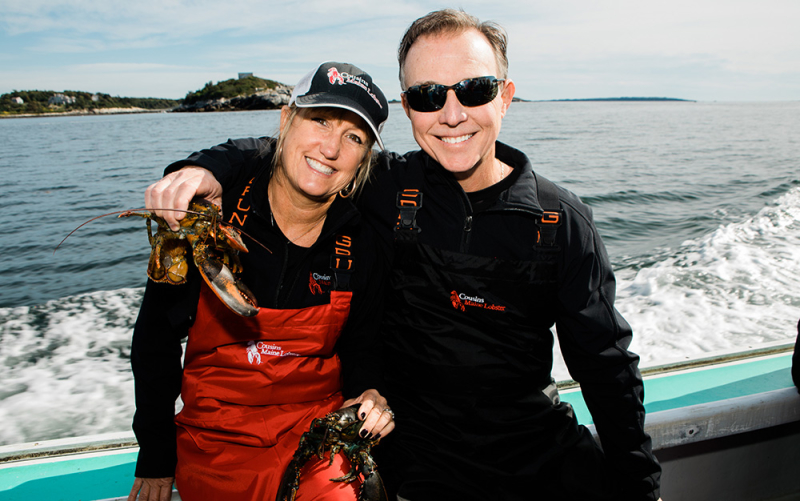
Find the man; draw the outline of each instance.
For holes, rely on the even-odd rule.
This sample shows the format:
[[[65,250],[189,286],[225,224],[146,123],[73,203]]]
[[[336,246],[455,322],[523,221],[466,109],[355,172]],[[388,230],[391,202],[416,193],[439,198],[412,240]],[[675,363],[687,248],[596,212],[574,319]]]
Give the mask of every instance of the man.
[[[358,201],[366,220],[382,235],[393,266],[387,293],[384,336],[387,398],[397,416],[397,430],[378,449],[382,470],[401,499],[511,500],[515,499],[658,500],[660,471],[644,429],[643,386],[637,367],[639,357],[627,351],[631,338],[630,327],[614,308],[615,282],[607,255],[588,208],[576,196],[536,175],[524,153],[496,141],[516,87],[507,77],[506,36],[501,27],[451,9],[430,13],[412,24],[400,44],[399,57],[403,106],[422,151],[380,155],[377,176]],[[214,197],[236,176],[238,159],[256,153],[229,141],[169,167],[201,166],[209,170],[188,169],[173,173],[147,190],[149,207],[184,206],[195,193]],[[603,446],[602,452],[586,429],[578,424],[570,406],[560,402],[551,379],[554,323],[570,374],[580,383]]]

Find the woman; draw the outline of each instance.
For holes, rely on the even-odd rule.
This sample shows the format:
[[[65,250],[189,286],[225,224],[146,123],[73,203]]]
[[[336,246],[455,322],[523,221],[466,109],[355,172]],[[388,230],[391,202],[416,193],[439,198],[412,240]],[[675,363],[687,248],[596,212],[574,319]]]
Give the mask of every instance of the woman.
[[[389,114],[386,99],[367,74],[350,64],[326,62],[308,74],[295,88],[288,107],[282,108],[279,137],[251,140],[252,148],[240,157],[241,175],[221,203],[225,221],[237,226],[264,246],[248,242],[249,253],[240,255],[244,270],[241,278],[256,296],[260,312],[251,318],[240,317],[228,310],[196,274],[184,286],[148,283],[132,342],[132,364],[136,386],[136,413],[133,426],[140,446],[135,483],[128,499],[167,500],[174,480],[183,501],[215,499],[274,499],[282,475],[301,437],[313,419],[347,405],[360,404],[358,415],[364,422],[361,435],[384,436],[394,428],[393,415],[377,390],[376,328],[380,310],[382,264],[367,230],[358,223],[359,214],[348,198],[369,176],[372,143],[382,145],[379,133]],[[329,471],[327,460],[305,466],[297,499],[355,499],[358,485],[329,482],[350,469],[339,455]],[[180,339],[189,336],[182,370]],[[174,403],[179,393],[185,405],[174,417]]]

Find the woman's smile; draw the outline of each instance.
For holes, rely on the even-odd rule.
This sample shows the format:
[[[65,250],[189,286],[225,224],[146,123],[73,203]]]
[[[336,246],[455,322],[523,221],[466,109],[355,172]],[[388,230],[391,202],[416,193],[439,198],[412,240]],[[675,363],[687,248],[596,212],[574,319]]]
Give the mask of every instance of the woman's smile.
[[[306,157],[306,161],[309,166],[315,171],[328,176],[334,173],[335,171],[334,169],[324,165],[318,161],[310,157]]]

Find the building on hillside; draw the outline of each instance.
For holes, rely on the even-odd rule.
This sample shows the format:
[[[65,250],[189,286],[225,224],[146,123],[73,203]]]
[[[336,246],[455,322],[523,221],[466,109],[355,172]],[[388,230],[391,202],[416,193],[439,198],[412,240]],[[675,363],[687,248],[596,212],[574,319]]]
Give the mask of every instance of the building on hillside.
[[[240,72],[239,74],[238,72],[238,79],[241,79],[239,80],[246,78],[254,76],[252,72],[248,73],[244,73]]]
[[[20,97],[18,96],[16,96],[12,98],[12,102],[16,104],[24,104],[24,100]]]
[[[62,94],[55,94],[48,99],[48,105],[56,105],[73,104],[76,102],[76,98],[73,96],[69,96]]]

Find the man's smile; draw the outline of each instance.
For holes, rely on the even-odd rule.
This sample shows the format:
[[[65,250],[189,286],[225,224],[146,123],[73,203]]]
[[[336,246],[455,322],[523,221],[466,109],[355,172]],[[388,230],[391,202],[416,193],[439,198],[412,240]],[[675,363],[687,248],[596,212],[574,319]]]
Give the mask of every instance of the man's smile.
[[[441,140],[446,143],[451,144],[455,144],[463,142],[471,138],[474,134],[465,134],[465,135],[454,137],[440,137]]]

